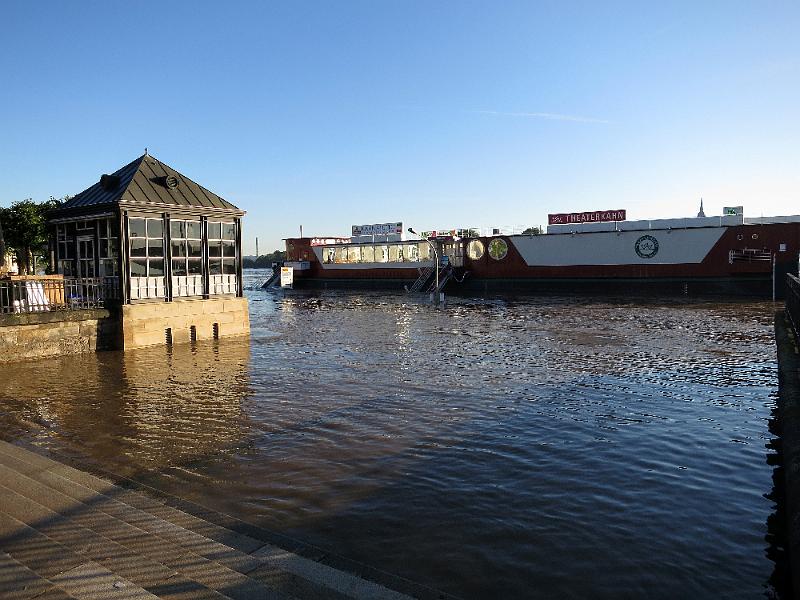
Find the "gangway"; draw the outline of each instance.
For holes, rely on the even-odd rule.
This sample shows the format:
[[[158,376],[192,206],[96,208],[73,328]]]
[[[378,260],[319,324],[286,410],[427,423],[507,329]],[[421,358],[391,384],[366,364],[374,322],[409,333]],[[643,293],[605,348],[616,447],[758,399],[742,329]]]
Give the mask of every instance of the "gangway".
[[[273,272],[267,280],[263,283],[262,288],[263,289],[279,285],[280,281],[280,274],[281,272],[279,267],[277,268],[273,268]]]
[[[439,284],[437,289],[435,281],[433,282],[428,292],[440,293],[445,287],[450,280],[454,277],[454,273],[452,265],[447,265],[440,270],[439,277]]]
[[[419,269],[420,274],[418,278],[407,291],[410,293],[421,292],[427,283],[430,279],[434,271],[434,267],[424,267]]]

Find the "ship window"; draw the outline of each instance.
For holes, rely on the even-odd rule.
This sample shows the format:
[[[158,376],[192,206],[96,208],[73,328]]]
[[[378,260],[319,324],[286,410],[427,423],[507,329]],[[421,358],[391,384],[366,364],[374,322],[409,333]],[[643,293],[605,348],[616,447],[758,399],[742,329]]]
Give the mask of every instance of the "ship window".
[[[402,247],[398,245],[391,245],[387,248],[389,248],[389,262],[402,262]]]
[[[507,244],[504,240],[499,238],[494,238],[489,244],[488,250],[489,254],[493,259],[497,260],[501,260],[506,257],[508,250]]]
[[[323,251],[324,262],[329,264],[334,262],[335,252],[335,248],[330,247],[326,247]]]
[[[430,245],[426,242],[422,242],[418,244],[418,252],[419,260],[430,260],[431,256]]]
[[[405,256],[405,261],[415,262],[419,260],[419,253],[417,244],[411,244],[406,247]]]
[[[356,263],[360,262],[361,256],[361,246],[352,246],[347,248],[347,263]]]
[[[385,245],[375,247],[375,262],[380,262],[384,263],[389,261],[389,247]]]
[[[477,260],[481,259],[484,254],[484,247],[483,243],[479,240],[473,240],[468,243],[467,250],[468,257],[472,260]]]
[[[337,264],[342,264],[346,262],[346,248],[341,247],[339,248],[335,248],[334,262]]]
[[[375,262],[375,247],[370,245],[368,246],[362,246],[362,262],[368,263]]]

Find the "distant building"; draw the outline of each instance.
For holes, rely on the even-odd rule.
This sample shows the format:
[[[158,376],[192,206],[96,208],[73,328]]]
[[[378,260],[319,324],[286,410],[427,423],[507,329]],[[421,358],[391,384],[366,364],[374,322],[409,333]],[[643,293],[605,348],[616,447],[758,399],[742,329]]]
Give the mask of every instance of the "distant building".
[[[70,199],[51,215],[51,241],[56,271],[67,277],[102,278],[122,306],[123,347],[128,348],[172,341],[183,341],[246,333],[250,330],[246,301],[242,296],[241,210],[150,155],[146,153],[110,175],[102,175],[99,181]]]
[[[701,197],[699,211],[697,215],[697,218],[705,218],[706,216],[704,212],[703,205],[703,201]]]

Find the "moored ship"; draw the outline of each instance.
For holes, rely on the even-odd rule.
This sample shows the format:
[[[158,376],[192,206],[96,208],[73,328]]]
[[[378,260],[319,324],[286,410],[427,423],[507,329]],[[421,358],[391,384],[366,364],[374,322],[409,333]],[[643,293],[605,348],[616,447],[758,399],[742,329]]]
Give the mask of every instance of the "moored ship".
[[[421,236],[407,237],[401,223],[354,227],[352,237],[307,237],[286,239],[287,265],[293,268],[294,287],[381,287],[433,293],[438,271],[439,291],[474,293],[498,291],[560,293],[587,292],[633,294],[717,295],[771,298],[782,294],[785,273],[797,274],[800,248],[800,216],[744,218],[739,207],[738,214],[691,218],[624,221],[624,210],[551,216],[546,232],[482,235],[476,230],[425,231]]]

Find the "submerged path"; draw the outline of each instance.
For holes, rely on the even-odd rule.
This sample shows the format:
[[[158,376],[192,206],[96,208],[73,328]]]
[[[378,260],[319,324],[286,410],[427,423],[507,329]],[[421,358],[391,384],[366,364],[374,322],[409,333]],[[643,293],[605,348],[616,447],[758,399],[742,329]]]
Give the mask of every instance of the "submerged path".
[[[401,600],[412,597],[380,584],[289,551],[265,540],[274,535],[228,516],[194,506],[193,515],[164,498],[123,487],[7,442],[0,441],[0,598],[53,600],[70,599],[141,599],[146,598],[195,599],[363,599]],[[418,598],[440,598],[436,592],[360,565],[361,574],[386,581]],[[203,510],[203,518],[197,517],[198,509]]]

